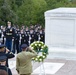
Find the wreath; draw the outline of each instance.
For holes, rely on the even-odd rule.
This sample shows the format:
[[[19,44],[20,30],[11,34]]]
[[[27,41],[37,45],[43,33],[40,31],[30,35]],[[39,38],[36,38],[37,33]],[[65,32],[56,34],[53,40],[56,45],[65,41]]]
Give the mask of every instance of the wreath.
[[[38,62],[40,62],[44,61],[44,60],[47,56],[48,52],[48,48],[43,42],[39,41],[36,41],[34,42],[31,44],[30,43],[30,47],[32,47],[32,49],[36,51],[38,55],[39,56],[37,56],[31,59]]]

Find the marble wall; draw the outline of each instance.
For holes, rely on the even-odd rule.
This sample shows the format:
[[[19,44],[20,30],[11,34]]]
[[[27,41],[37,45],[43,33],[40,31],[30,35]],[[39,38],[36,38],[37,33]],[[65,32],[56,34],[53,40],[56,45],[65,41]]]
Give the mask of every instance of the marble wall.
[[[76,47],[76,8],[59,8],[51,10],[45,12],[45,44],[49,46],[50,48],[50,46],[61,47]]]

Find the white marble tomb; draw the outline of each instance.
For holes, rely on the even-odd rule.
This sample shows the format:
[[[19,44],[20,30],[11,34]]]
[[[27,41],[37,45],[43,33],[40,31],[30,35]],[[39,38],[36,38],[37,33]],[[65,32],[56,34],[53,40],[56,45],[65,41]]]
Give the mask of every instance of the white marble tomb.
[[[62,8],[58,8],[46,11],[45,14],[45,44],[49,46],[48,47],[54,46],[55,47],[76,47],[76,8],[68,8],[60,7]]]

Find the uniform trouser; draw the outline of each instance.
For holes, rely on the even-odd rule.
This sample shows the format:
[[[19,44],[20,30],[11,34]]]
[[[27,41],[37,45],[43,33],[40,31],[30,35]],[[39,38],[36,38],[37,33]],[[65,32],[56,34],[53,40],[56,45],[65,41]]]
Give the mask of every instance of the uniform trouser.
[[[19,74],[22,75],[32,75],[30,73],[28,74]]]
[[[12,39],[6,39],[6,46],[11,52],[12,43]]]
[[[15,53],[16,49],[18,54],[19,52],[19,41],[14,40],[13,44],[13,48],[12,52]]]

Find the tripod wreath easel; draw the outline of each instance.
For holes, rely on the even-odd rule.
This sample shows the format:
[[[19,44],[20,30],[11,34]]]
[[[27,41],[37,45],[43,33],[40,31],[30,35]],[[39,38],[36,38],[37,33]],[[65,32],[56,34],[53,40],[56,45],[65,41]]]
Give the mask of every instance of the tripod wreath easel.
[[[39,75],[46,75],[45,72],[44,63],[43,65],[44,60],[47,56],[48,52],[48,48],[43,42],[39,41],[36,41],[34,42],[29,46],[33,48],[32,49],[36,51],[38,55],[37,57],[31,59],[34,60],[32,61],[39,62],[40,66],[40,71]]]
[[[40,70],[39,75],[46,75],[45,70],[45,68],[43,62],[40,62]]]

